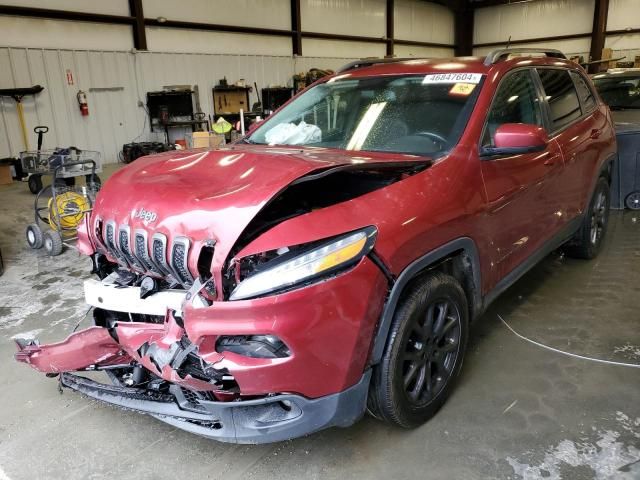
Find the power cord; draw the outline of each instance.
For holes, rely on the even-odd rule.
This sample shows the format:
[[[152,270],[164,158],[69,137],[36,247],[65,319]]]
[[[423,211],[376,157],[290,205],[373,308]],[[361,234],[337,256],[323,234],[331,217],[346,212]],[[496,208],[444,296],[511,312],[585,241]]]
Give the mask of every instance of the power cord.
[[[525,341],[544,349],[574,358],[591,361],[603,364],[636,368],[640,368],[640,364],[634,364],[600,359],[588,357],[560,350],[528,338],[515,331],[498,313],[497,317],[509,330],[519,338]]]

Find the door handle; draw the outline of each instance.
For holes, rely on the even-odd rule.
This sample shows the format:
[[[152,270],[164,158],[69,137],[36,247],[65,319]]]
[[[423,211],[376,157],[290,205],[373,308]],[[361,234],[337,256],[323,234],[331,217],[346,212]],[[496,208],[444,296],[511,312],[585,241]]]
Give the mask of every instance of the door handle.
[[[592,129],[590,134],[590,138],[593,139],[598,139],[602,132],[602,129]]]

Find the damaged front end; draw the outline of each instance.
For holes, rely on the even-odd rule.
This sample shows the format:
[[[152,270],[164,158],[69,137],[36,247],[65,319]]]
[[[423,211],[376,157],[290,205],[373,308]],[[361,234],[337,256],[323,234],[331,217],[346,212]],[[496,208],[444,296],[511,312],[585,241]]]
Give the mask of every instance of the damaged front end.
[[[89,303],[109,303],[112,293],[124,293],[121,309],[128,308],[148,313],[135,313],[93,308],[93,326],[72,334],[63,342],[41,345],[35,340],[16,339],[18,350],[14,357],[51,377],[59,377],[59,386],[74,390],[89,397],[123,408],[147,414],[184,430],[217,440],[236,443],[263,443],[283,440],[306,434],[329,426],[348,426],[362,415],[361,407],[366,400],[368,376],[343,392],[314,399],[292,393],[276,393],[260,395],[242,395],[238,384],[225,365],[225,355],[270,362],[290,356],[287,346],[273,335],[248,335],[211,337],[197,345],[191,342],[183,324],[184,309],[200,309],[208,303],[203,295],[206,286],[198,279],[189,291],[160,291],[145,298],[138,299],[136,309],[127,298],[131,292],[144,297],[145,290],[134,284],[123,286],[124,279],[115,271],[101,281],[87,280],[84,288]],[[176,304],[176,299],[166,295],[182,295],[180,309],[168,309],[164,318],[155,314],[159,305]],[[105,372],[111,383],[101,383],[78,373],[98,371]]]
[[[56,344],[41,345],[35,340],[17,340],[16,359],[50,376],[58,377],[61,386],[120,407],[146,413],[185,430],[222,441],[242,443],[265,443],[297,437],[328,427],[351,425],[364,414],[370,375],[368,360],[375,329],[392,279],[373,250],[379,231],[369,218],[346,218],[334,224],[312,222],[317,213],[377,193],[430,167],[431,161],[410,159],[400,162],[380,153],[379,159],[347,158],[342,154],[268,149],[258,151],[248,147],[243,150],[177,154],[138,161],[113,175],[102,189],[91,217],[80,226],[78,244],[81,252],[92,257],[94,278],[84,282],[85,301],[93,308],[93,325]],[[110,381],[101,384],[81,372],[104,372]],[[302,227],[288,227],[293,221],[306,222]]]

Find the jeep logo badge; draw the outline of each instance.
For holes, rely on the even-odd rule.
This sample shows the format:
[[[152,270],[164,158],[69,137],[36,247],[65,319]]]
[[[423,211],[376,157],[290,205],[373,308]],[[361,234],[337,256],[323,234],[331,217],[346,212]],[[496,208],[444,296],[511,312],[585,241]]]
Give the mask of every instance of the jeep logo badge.
[[[134,209],[134,213],[133,218],[141,219],[142,220],[149,223],[153,222],[157,220],[157,215],[155,212],[146,210],[142,208],[136,211]]]

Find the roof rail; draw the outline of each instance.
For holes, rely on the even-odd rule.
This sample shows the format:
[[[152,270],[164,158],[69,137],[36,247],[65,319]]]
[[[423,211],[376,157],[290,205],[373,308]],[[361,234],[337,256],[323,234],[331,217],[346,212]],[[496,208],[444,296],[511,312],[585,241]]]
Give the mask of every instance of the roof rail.
[[[410,58],[372,58],[357,60],[347,64],[338,69],[335,73],[343,73],[352,70],[371,66],[379,64],[396,63],[413,60],[426,60],[426,58],[418,58],[412,57]]]
[[[484,65],[488,66],[496,63],[503,59],[503,57],[513,54],[534,53],[540,53],[544,54],[548,57],[566,59],[566,57],[560,50],[543,48],[531,47],[533,48],[511,48],[497,49],[490,52],[487,56],[484,62]]]

